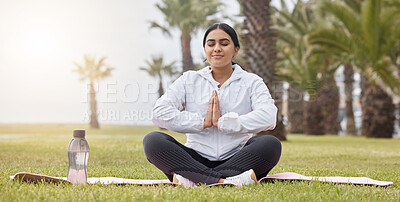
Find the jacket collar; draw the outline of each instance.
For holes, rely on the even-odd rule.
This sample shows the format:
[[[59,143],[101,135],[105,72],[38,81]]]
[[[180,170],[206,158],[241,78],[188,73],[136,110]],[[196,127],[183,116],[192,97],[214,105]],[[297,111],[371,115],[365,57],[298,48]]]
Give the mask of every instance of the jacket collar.
[[[223,85],[228,85],[232,82],[241,78],[241,76],[245,71],[237,64],[236,64],[231,67],[234,69],[234,70],[231,76],[230,77]],[[216,81],[214,79],[212,76],[212,71],[211,66],[207,66],[197,72],[200,74],[200,75],[209,81],[214,84],[218,85],[220,84]]]

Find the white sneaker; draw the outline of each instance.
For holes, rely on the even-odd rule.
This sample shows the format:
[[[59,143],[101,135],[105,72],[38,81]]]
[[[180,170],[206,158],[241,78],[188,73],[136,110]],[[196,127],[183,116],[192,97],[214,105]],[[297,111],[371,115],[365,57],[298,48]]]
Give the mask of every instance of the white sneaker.
[[[238,175],[230,177],[227,177],[224,182],[224,183],[228,183],[233,184],[237,186],[240,186],[253,184],[257,182],[256,176],[254,171],[252,170],[254,169],[250,169],[250,170],[244,172]]]
[[[188,179],[178,174],[174,174],[173,178],[173,182],[184,186],[187,187],[197,187],[196,183],[195,183]]]

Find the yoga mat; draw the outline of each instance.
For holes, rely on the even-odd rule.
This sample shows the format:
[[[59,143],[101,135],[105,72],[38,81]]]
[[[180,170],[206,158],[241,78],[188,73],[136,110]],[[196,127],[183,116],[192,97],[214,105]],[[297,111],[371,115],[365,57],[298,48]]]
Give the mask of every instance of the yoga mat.
[[[272,175],[269,175],[260,179],[259,182],[265,182],[275,180],[279,180],[286,181],[284,180],[299,181],[318,181],[332,183],[346,184],[363,185],[385,186],[388,186],[393,184],[393,182],[385,181],[380,181],[365,177],[339,177],[341,176],[333,177],[324,177],[306,176],[296,173],[290,172],[286,172],[284,173],[280,173]]]
[[[384,186],[388,186],[394,183],[392,182],[374,180],[366,177],[320,177],[306,176],[299,174],[291,172],[286,172],[267,176],[260,179],[259,183],[266,182],[277,180],[282,181],[318,181],[331,183],[348,184],[361,185]],[[154,186],[163,184],[176,186],[178,184],[173,183],[166,179],[164,180],[151,180],[133,179],[129,179],[113,177],[95,177],[93,178],[88,178],[87,183],[92,184],[98,183],[105,184],[116,184],[121,185],[128,184],[146,186]],[[45,175],[23,172],[21,172],[9,177],[14,180],[19,180],[29,182],[43,182],[56,183],[61,182],[70,183],[66,177],[54,177]],[[234,186],[231,184],[216,183],[218,184],[207,185],[210,186]]]
[[[131,184],[129,185],[151,186],[155,186],[163,184],[166,185],[170,185],[177,186],[178,184],[171,182],[167,179],[159,180],[155,180],[133,179],[129,179],[113,177],[94,177],[92,178],[88,178],[87,183],[90,184],[94,184],[99,183],[107,185],[110,184],[124,185]],[[68,183],[72,183],[65,177],[55,177],[44,175],[25,172],[21,172],[9,177],[14,180],[20,180],[24,182],[30,182],[37,183],[42,181],[50,183],[57,183],[61,182]],[[218,183],[209,185],[207,186],[235,186],[232,184],[224,183]]]

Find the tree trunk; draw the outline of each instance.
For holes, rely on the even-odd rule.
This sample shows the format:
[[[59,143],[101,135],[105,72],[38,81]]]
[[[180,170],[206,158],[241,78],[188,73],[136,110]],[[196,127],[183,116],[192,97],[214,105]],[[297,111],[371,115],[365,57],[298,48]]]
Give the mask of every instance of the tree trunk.
[[[365,95],[366,90],[368,89],[371,84],[369,82],[367,77],[362,73],[360,75],[361,78],[360,83],[361,92],[359,100],[360,99],[361,110],[363,110],[364,107],[362,101]],[[365,134],[361,132],[361,136],[365,136]],[[361,129],[362,127],[363,121],[361,121]],[[367,107],[366,105],[365,107]]]
[[[310,98],[310,100],[306,102],[306,105],[304,113],[304,128],[305,134],[312,135],[323,135],[325,130],[324,123],[322,120],[324,119],[324,116],[322,112],[322,107],[320,102],[317,97],[315,98]]]
[[[345,94],[345,104],[346,124],[346,129],[345,134],[349,136],[356,136],[357,134],[355,123],[353,108],[353,88],[354,78],[353,80],[354,73],[353,68],[351,64],[347,64],[345,65],[344,66],[344,74]]]
[[[303,121],[304,103],[303,93],[295,88],[294,86],[290,85],[288,91],[288,115],[289,129],[290,133],[304,133]]]
[[[398,130],[398,134],[397,134],[399,138],[400,136],[400,102],[398,103],[397,104],[397,110],[398,116],[397,116]]]
[[[161,97],[164,93],[162,81],[161,77],[159,83],[159,85],[158,94],[159,92],[159,97]]]
[[[400,138],[400,102],[398,102],[397,105],[397,110],[398,116],[395,118],[397,118],[398,128],[398,135]],[[396,62],[397,68],[398,77],[400,78],[400,55],[398,55],[397,58]]]
[[[182,35],[181,38],[182,59],[182,68],[183,72],[190,70],[194,70],[194,66],[192,57],[191,52],[191,47],[190,43],[191,41],[191,37],[190,35],[184,36],[186,35]]]
[[[96,93],[94,89],[94,85],[93,82],[90,82],[90,127],[98,129],[99,127],[99,125],[97,115],[97,106],[96,97]]]
[[[388,138],[392,138],[394,130],[394,123],[395,119],[394,114],[394,105],[391,96],[386,93],[382,88],[376,85],[372,85],[370,84],[366,90],[361,100],[362,110],[362,126],[361,130],[362,134],[367,137]]]
[[[332,76],[330,80],[325,83],[318,94],[319,99],[317,100],[321,103],[322,109],[322,113],[324,117],[323,119],[324,129],[325,134],[333,134],[337,135],[339,130],[339,122],[338,118],[339,106],[339,94],[334,77]]]
[[[270,0],[247,0],[242,2],[243,14],[245,17],[242,28],[244,33],[242,37],[245,49],[244,51],[247,65],[248,64],[251,71],[263,78],[267,85],[278,109],[277,120],[277,127],[271,131],[264,132],[261,134],[268,134],[276,136],[279,140],[286,140],[286,132],[281,112],[282,112],[282,104],[283,84],[278,78],[275,72],[277,50],[276,49],[276,32],[271,29],[270,4]]]

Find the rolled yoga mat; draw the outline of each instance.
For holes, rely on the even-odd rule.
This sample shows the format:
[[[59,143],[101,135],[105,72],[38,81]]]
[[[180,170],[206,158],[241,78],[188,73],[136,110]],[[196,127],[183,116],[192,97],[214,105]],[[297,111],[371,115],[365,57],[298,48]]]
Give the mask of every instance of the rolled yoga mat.
[[[264,177],[259,180],[260,183],[272,181],[276,180],[281,181],[318,181],[331,183],[348,184],[360,185],[383,186],[388,186],[393,184],[393,182],[384,181],[380,181],[365,177],[320,177],[306,176],[299,174],[291,172],[287,172],[270,175]],[[128,184],[146,186],[154,186],[163,184],[176,186],[178,184],[173,183],[166,179],[164,180],[152,180],[134,179],[130,179],[111,177],[94,177],[88,179],[87,183],[92,184],[98,183],[105,184],[116,184],[121,185]],[[23,172],[21,172],[9,177],[10,179],[23,181],[28,182],[41,182],[56,183],[61,182],[70,183],[66,177],[54,177],[45,175]],[[210,186],[232,186],[232,184],[228,184],[216,183],[218,184],[207,185]]]

